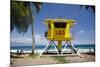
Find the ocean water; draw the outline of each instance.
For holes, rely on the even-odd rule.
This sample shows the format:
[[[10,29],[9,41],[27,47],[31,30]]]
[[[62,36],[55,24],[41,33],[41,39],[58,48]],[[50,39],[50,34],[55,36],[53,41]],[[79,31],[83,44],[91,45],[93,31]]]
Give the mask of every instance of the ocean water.
[[[10,49],[13,50],[21,49],[26,50],[32,50],[32,48],[31,44],[19,43],[11,43]],[[75,48],[80,49],[95,49],[95,44],[83,44],[79,45],[74,45]],[[47,46],[43,45],[36,44],[35,46],[35,50],[42,50]],[[50,48],[51,50],[55,48],[53,47],[52,45]],[[65,48],[69,48],[69,46],[68,46]],[[62,48],[64,47],[63,45]],[[23,45],[24,45],[24,46],[23,47]]]

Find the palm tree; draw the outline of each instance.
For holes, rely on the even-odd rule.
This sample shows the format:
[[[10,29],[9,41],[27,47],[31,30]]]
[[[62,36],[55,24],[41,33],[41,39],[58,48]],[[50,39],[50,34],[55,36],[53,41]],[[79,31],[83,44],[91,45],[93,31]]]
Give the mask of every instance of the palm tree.
[[[88,10],[90,7],[92,9],[94,14],[95,14],[95,6],[89,5],[82,5],[79,7],[84,7]]]
[[[34,16],[32,14],[31,4],[32,4],[36,7],[33,9],[37,11],[37,14],[40,10],[42,3],[38,2],[31,2],[17,1],[11,1],[11,27],[10,25],[11,33],[14,28],[18,31],[17,32],[25,34],[23,33],[27,32],[28,29],[31,24],[32,39],[32,54],[34,54],[34,45],[35,41],[34,38],[33,25],[34,23],[33,22]]]

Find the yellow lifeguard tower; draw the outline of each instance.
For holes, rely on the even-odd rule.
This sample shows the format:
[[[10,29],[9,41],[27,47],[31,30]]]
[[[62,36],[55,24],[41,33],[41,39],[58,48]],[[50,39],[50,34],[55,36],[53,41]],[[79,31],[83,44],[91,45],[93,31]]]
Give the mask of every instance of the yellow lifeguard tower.
[[[69,45],[73,53],[78,53],[76,54],[80,55],[71,43],[71,41],[73,38],[70,32],[70,28],[74,26],[75,22],[75,20],[65,19],[59,18],[61,19],[47,19],[45,20],[45,24],[48,28],[48,30],[45,34],[45,36],[50,42],[49,43],[44,50],[39,56],[40,56],[53,44],[56,49],[57,49],[57,53],[62,55],[64,51],[63,49],[65,49],[67,45]],[[62,41],[65,41],[64,47],[62,50]],[[54,41],[57,41],[58,42],[57,46]]]

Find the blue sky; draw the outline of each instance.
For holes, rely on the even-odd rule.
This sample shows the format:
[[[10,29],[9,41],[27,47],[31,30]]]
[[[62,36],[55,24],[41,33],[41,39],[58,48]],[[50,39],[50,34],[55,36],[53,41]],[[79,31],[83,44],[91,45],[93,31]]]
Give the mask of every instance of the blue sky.
[[[91,8],[90,7],[87,11],[86,8],[82,7],[81,9],[80,5],[63,4],[57,4],[51,3],[53,4],[49,3],[43,3],[42,7],[40,11],[36,16],[33,11],[33,15],[35,15],[34,21],[34,25],[35,41],[36,44],[46,44],[47,42],[47,41],[44,36],[44,34],[47,30],[47,28],[44,24],[44,20],[47,18],[53,19],[58,18],[59,18],[60,15],[63,18],[69,19],[73,19],[76,20],[76,24],[74,28],[70,29],[74,32],[73,33],[75,40],[74,38],[73,43],[78,44],[94,44],[95,42],[95,16]],[[32,38],[31,31],[31,27],[29,27],[28,31],[24,35],[22,34],[16,33],[18,32],[14,29],[11,34],[11,42],[26,43],[31,43],[32,39],[30,38]],[[34,8],[32,5],[32,10],[34,10]]]

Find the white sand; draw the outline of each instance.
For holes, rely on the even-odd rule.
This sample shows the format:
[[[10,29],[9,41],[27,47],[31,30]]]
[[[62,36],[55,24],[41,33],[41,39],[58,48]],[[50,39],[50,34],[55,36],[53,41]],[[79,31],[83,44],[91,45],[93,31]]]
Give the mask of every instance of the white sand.
[[[11,67],[20,66],[24,66],[29,65],[27,66],[34,65],[47,64],[56,64],[59,62],[57,60],[53,59],[54,58],[47,56],[46,58],[46,56],[38,58],[40,57],[38,57],[34,58],[36,59],[29,57],[29,54],[23,54],[25,55],[21,55],[19,56],[24,58],[11,58],[11,64],[12,62]],[[80,56],[67,56],[63,59],[67,60],[65,61],[69,63],[73,63],[86,62],[94,62],[95,60],[95,55],[93,54],[80,54],[85,57],[83,58],[78,57]]]

